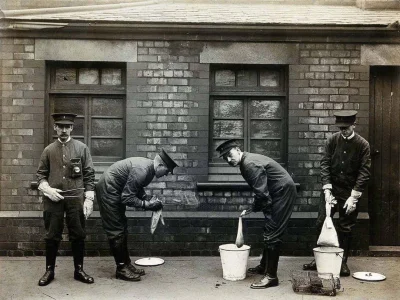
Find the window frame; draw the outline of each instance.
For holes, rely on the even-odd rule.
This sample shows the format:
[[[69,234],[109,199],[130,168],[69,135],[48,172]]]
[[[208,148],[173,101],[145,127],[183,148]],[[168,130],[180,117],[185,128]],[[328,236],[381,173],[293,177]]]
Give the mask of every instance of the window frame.
[[[244,104],[244,113],[243,118],[244,124],[243,135],[244,147],[243,151],[249,151],[251,138],[250,124],[253,118],[249,118],[250,100],[275,100],[279,99],[281,104],[282,110],[281,138],[278,139],[281,141],[281,165],[285,167],[288,165],[288,99],[287,66],[269,65],[212,65],[210,69],[210,117],[209,122],[210,126],[209,137],[209,153],[208,166],[214,169],[226,167],[226,163],[222,159],[212,160],[216,149],[212,149],[214,144],[215,139],[213,135],[214,113],[214,101],[226,99],[231,100],[238,100],[242,99]],[[247,69],[252,69],[257,70],[258,83],[260,79],[260,71],[265,70],[273,70],[279,72],[279,76],[280,86],[271,88],[265,87],[246,87],[242,88],[237,87],[235,82],[235,87],[219,87],[215,85],[215,72],[222,69],[235,70],[235,74],[240,70]],[[265,138],[265,140],[273,140],[277,138]],[[215,175],[215,172],[209,172],[209,175]],[[220,140],[225,140],[228,138],[220,138]],[[235,80],[237,83],[237,76],[235,75]],[[254,138],[256,140],[263,140],[262,138],[258,139]]]
[[[53,99],[57,97],[66,97],[70,96],[81,97],[85,97],[85,115],[77,116],[77,118],[85,118],[83,136],[78,136],[81,140],[83,137],[84,143],[91,149],[91,139],[92,141],[91,130],[92,119],[97,118],[106,119],[110,118],[122,120],[122,137],[110,137],[122,140],[122,157],[116,156],[91,156],[95,164],[112,163],[126,157],[126,64],[122,63],[85,62],[61,62],[49,61],[46,65],[46,83],[45,106],[45,139],[46,145],[50,144],[54,139],[54,131],[50,127],[52,123],[51,115],[52,111]],[[55,83],[55,69],[60,68],[96,68],[100,69],[109,68],[121,68],[121,84],[117,86],[109,85],[73,85],[57,86]],[[122,117],[112,117],[91,115],[91,104],[94,97],[109,98],[120,98],[123,103],[123,113]],[[71,135],[76,137],[73,130]],[[100,138],[109,138],[107,135]],[[101,70],[98,75],[101,77]]]

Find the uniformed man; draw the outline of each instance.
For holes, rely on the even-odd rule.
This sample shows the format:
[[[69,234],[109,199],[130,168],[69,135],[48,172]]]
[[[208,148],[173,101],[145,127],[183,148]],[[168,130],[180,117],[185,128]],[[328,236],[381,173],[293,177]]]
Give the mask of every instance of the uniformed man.
[[[93,210],[94,190],[94,183],[95,175],[91,156],[88,147],[83,143],[70,137],[76,114],[68,113],[56,113],[52,115],[54,122],[54,129],[57,133],[58,139],[46,147],[41,156],[37,172],[38,188],[44,195],[44,221],[46,232],[46,272],[39,281],[39,286],[44,286],[50,283],[54,278],[54,271],[59,244],[62,239],[62,235],[64,224],[64,212],[66,216],[66,222],[72,249],[75,270],[74,275],[75,279],[85,283],[93,283],[94,279],[83,271],[83,262],[85,247],[85,218],[89,217]]]
[[[341,130],[327,139],[324,156],[321,161],[321,179],[324,193],[322,196],[319,215],[316,225],[318,232],[320,232],[326,216],[325,207],[326,202],[330,203],[332,207],[331,216],[337,211],[339,212],[339,220],[337,228],[340,248],[344,250],[340,274],[342,276],[350,276],[350,271],[347,265],[347,261],[350,249],[351,249],[352,229],[356,223],[358,212],[358,202],[370,178],[370,170],[371,164],[369,143],[354,131],[356,122],[357,111],[349,110],[351,111],[341,111],[334,113],[336,120],[336,125]],[[314,259],[311,263],[303,265],[303,270],[316,270],[316,264]]]
[[[296,187],[291,177],[285,169],[278,163],[272,159],[264,155],[242,152],[235,140],[228,140],[216,148],[222,158],[232,166],[239,166],[241,174],[252,189],[255,195],[253,204],[250,209],[245,211],[242,215],[252,212],[257,212],[262,211],[265,217],[264,236],[264,249],[260,265],[248,270],[251,273],[255,273],[265,275],[260,281],[251,285],[251,288],[257,289],[273,287],[278,285],[279,281],[277,275],[277,271],[280,253],[280,247],[282,243],[281,238],[288,224],[297,194]]]
[[[159,178],[165,176],[169,173],[173,174],[173,170],[177,165],[163,148],[160,153],[155,156],[154,160],[140,157],[133,157],[122,160],[115,163],[108,168],[101,177],[96,185],[96,195],[99,206],[103,227],[108,237],[110,248],[116,264],[116,278],[128,281],[140,281],[140,276],[145,275],[144,269],[136,269],[131,263],[127,243],[128,230],[127,229],[127,219],[125,215],[126,207],[127,206],[153,211],[157,211],[163,208],[162,202],[155,197],[148,197],[144,189],[155,177]]]

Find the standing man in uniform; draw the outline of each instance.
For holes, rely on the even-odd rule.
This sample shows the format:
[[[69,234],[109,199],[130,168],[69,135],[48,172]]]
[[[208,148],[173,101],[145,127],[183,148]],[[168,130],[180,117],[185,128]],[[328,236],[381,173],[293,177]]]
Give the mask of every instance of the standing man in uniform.
[[[341,111],[334,114],[336,118],[336,124],[341,130],[328,138],[325,148],[325,152],[321,162],[321,179],[323,186],[324,196],[321,200],[319,215],[315,226],[320,233],[326,216],[325,207],[325,202],[330,203],[332,207],[331,216],[337,211],[339,212],[338,232],[339,246],[344,250],[340,274],[342,276],[350,276],[350,271],[347,265],[347,260],[351,246],[352,234],[352,229],[356,223],[358,212],[358,208],[357,204],[370,178],[370,170],[371,164],[369,143],[354,131],[356,122],[357,111]],[[316,270],[316,264],[314,259],[311,263],[302,265],[304,270]]]
[[[46,272],[39,281],[39,286],[44,286],[50,283],[54,278],[54,271],[58,249],[62,236],[64,224],[64,212],[66,215],[66,221],[72,249],[75,270],[74,275],[75,279],[89,284],[94,282],[93,278],[83,271],[83,262],[85,247],[85,221],[93,211],[94,189],[94,183],[95,175],[91,156],[88,147],[83,143],[70,137],[72,131],[76,114],[68,113],[56,113],[52,115],[54,122],[54,129],[57,133],[58,139],[46,147],[41,156],[37,173],[38,189],[44,193],[44,221],[46,232],[45,242],[46,246]]]
[[[264,155],[242,152],[235,140],[228,140],[217,147],[216,149],[223,158],[230,165],[235,167],[238,166],[243,177],[252,189],[255,195],[253,204],[251,208],[242,213],[242,215],[252,212],[257,212],[262,211],[265,217],[264,236],[264,249],[260,265],[247,271],[254,273],[265,275],[260,281],[251,285],[252,289],[260,289],[278,286],[279,282],[277,275],[277,271],[280,253],[280,247],[282,243],[281,238],[288,224],[297,194],[296,187],[291,177],[285,169],[278,163],[272,159]]]
[[[155,177],[159,178],[165,176],[169,173],[173,174],[173,170],[177,165],[170,157],[164,149],[152,160],[140,157],[133,157],[122,160],[115,163],[108,168],[101,177],[96,185],[96,194],[102,220],[103,227],[108,237],[110,248],[115,260],[116,266],[116,278],[128,281],[139,281],[145,273],[143,269],[136,269],[131,263],[127,242],[128,233],[127,224],[127,219],[125,215],[126,207],[127,206],[153,211],[157,211],[163,208],[162,202],[155,197],[149,198],[144,189]]]

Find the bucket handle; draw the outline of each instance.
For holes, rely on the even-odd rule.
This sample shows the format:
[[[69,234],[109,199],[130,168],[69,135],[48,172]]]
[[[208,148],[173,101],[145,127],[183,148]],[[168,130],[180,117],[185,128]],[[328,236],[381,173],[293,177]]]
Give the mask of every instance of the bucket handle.
[[[343,261],[343,257],[339,254],[341,253],[336,253],[336,256],[340,256],[338,257],[342,258]]]

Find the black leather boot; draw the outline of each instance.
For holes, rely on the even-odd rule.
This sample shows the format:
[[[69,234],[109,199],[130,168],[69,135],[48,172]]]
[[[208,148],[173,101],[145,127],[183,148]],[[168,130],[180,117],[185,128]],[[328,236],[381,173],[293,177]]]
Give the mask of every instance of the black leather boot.
[[[71,241],[71,244],[74,262],[74,279],[80,281],[84,283],[90,284],[94,283],[94,279],[83,270],[83,262],[85,247],[84,241],[82,240],[78,240],[76,241]]]
[[[42,277],[40,279],[38,283],[39,286],[45,286],[49,284],[54,279],[55,273],[54,271],[59,242],[55,241],[46,241],[46,271]]]
[[[317,270],[316,262],[317,261],[313,260],[311,262],[307,264],[303,264],[303,270]]]
[[[267,249],[264,247],[261,260],[260,259],[260,264],[253,268],[249,268],[247,271],[250,273],[255,274],[261,274],[261,275],[265,274],[265,270],[267,255]]]
[[[276,246],[269,246],[267,249],[267,258],[266,271],[263,278],[258,282],[252,284],[250,287],[254,289],[262,289],[277,286],[279,285],[279,281],[277,275],[277,271],[279,259],[279,246],[275,245]]]
[[[340,233],[340,247],[344,250],[343,255],[342,263],[340,272],[340,276],[346,277],[350,276],[351,272],[347,265],[347,262],[350,249],[351,245],[351,240],[352,238],[351,233]]]
[[[119,279],[127,281],[140,281],[141,279],[140,275],[138,274],[133,273],[132,271],[125,262],[128,256],[129,258],[129,253],[125,253],[126,251],[123,237],[119,237],[115,239],[109,240],[110,248],[115,260],[117,266],[116,271],[116,278]]]
[[[145,270],[143,269],[139,269],[132,265],[129,253],[127,242],[127,235],[125,235],[123,239],[124,247],[124,251],[125,257],[124,262],[131,271],[132,272],[141,276],[145,275]]]
[[[55,273],[54,272],[54,266],[50,265],[51,266],[47,266],[46,271],[42,277],[40,279],[38,283],[39,286],[45,286],[49,284],[54,278]]]

